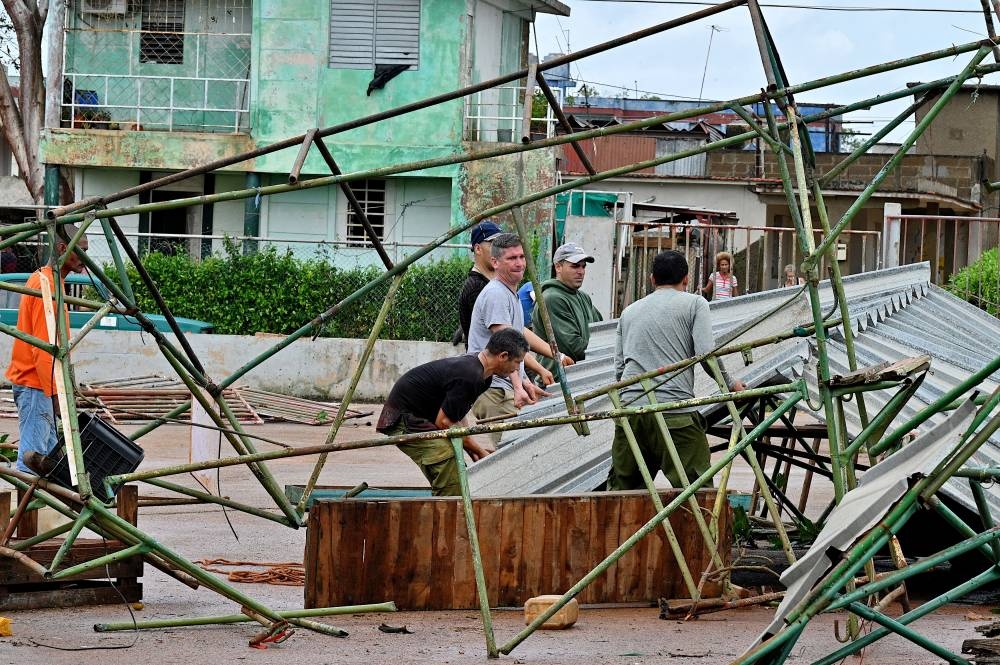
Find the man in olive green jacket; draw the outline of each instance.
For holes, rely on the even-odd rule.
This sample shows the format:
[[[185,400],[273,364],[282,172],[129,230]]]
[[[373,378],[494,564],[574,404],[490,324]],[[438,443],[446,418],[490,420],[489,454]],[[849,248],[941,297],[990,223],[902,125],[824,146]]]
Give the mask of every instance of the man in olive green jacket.
[[[553,264],[557,278],[546,280],[542,285],[540,291],[550,317],[552,327],[560,353],[567,355],[577,362],[584,360],[590,336],[589,324],[602,320],[601,314],[596,310],[589,295],[580,290],[585,278],[587,264],[595,262],[594,257],[589,255],[577,243],[568,243],[557,248],[553,256]],[[549,339],[539,317],[534,316],[534,331],[545,340]],[[555,374],[555,364],[551,358],[538,357],[541,364]]]

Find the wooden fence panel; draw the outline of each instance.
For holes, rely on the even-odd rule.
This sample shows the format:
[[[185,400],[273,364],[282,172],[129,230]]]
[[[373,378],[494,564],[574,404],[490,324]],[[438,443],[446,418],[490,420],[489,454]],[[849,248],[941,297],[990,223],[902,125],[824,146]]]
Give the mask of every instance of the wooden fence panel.
[[[318,500],[311,509],[305,552],[306,580],[306,607],[334,606],[395,600],[400,609],[471,609],[478,607],[469,540],[460,498],[358,499]],[[477,499],[473,502],[490,605],[494,607],[519,607],[531,596],[565,592],[656,513],[645,491]],[[659,597],[676,598],[689,596],[661,528],[656,529],[578,596],[582,603],[655,602]],[[712,558],[688,510],[682,507],[670,517],[696,582]],[[723,561],[728,563],[731,543],[728,510],[718,526],[723,539],[719,546]],[[712,509],[715,490],[703,490],[696,495],[704,511]],[[665,504],[677,494],[667,489],[660,494]]]

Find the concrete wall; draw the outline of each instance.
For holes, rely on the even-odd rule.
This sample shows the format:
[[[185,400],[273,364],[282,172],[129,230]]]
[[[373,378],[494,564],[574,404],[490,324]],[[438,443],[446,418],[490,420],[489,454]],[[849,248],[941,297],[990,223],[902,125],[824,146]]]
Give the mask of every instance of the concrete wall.
[[[941,154],[909,154],[904,156],[901,165],[890,174],[880,189],[881,193],[898,192],[917,192],[941,195],[971,202],[978,200],[978,177],[979,157],[973,156]],[[776,159],[772,153],[765,153],[764,174],[756,174],[756,154],[751,152],[728,150],[718,150],[709,153],[708,173],[714,178],[752,179],[757,178],[775,179],[780,178]],[[868,154],[862,156],[839,175],[835,181],[828,184],[827,189],[861,190],[886,165],[886,155]],[[843,159],[845,155],[831,154],[816,154],[817,172],[823,173]]]
[[[312,341],[307,338],[295,342],[245,376],[238,384],[292,395],[337,400],[343,396],[364,349],[365,340],[322,338]],[[176,376],[149,336],[133,332],[111,331],[95,331],[88,334],[72,356],[78,383],[153,374]],[[448,343],[404,341],[379,341],[356,391],[356,399],[362,401],[379,401],[385,398],[397,378],[416,365],[455,354],[457,349]],[[273,347],[281,338],[219,335],[192,335],[187,338],[212,379],[221,380],[253,358]],[[0,334],[0,358],[9,359],[13,337]]]
[[[916,143],[919,153],[976,156],[986,153],[993,161],[997,159],[1000,146],[1000,90],[992,86],[977,86],[973,89],[963,89],[953,97],[950,103],[945,106]],[[932,104],[926,104],[916,111],[916,121],[922,120]]]
[[[680,206],[703,207],[715,210],[735,211],[739,217],[741,225],[762,226],[767,222],[766,206],[759,196],[744,183],[733,183],[713,181],[673,180],[634,178],[613,178],[589,185],[580,188],[607,191],[633,192],[633,201]]]

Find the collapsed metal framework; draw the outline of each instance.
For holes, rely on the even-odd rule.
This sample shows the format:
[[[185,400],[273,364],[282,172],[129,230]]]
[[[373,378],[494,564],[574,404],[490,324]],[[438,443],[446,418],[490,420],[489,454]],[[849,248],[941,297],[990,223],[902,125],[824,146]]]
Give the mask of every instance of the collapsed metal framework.
[[[117,516],[95,496],[83,457],[69,365],[70,350],[111,310],[135,317],[155,340],[161,352],[237,453],[233,457],[105,477],[107,493],[128,482],[142,482],[207,503],[225,506],[293,528],[306,525],[306,507],[328,455],[332,452],[449,437],[458,463],[488,657],[509,653],[649,532],[664,528],[692,600],[699,601],[710,569],[695,579],[666,519],[691,501],[695,491],[716,482],[719,499],[707,519],[695,505],[693,514],[705,542],[717,553],[717,525],[733,460],[742,455],[797,404],[812,399],[803,380],[731,394],[722,382],[716,358],[797,337],[810,337],[816,347],[820,406],[826,424],[835,499],[838,503],[857,485],[856,462],[862,453],[870,465],[901,447],[905,435],[938,413],[957,408],[957,401],[1000,368],[1000,355],[907,422],[889,429],[926,374],[928,363],[921,358],[895,372],[868,372],[861,381],[832,376],[826,347],[833,327],[842,329],[852,372],[858,370],[852,330],[838,264],[830,255],[839,236],[933,120],[967,80],[1000,70],[1000,53],[992,21],[1000,3],[981,0],[990,40],[967,43],[794,85],[788,81],[757,0],[731,0],[530,68],[408,105],[296,137],[102,197],[94,197],[48,211],[46,220],[3,227],[0,249],[47,230],[51,250],[64,224],[79,223],[79,230],[69,241],[68,255],[91,226],[98,222],[112,250],[117,280],[81,252],[76,253],[113,296],[106,302],[66,298],[56,269],[54,286],[37,291],[1,282],[0,287],[54,301],[57,312],[68,302],[95,310],[93,320],[72,339],[59,316],[49,339],[39,339],[0,323],[0,329],[55,357],[68,460],[76,491],[3,467],[0,476],[24,494],[0,545],[0,553],[55,581],[134,554],[192,588],[202,584],[237,603],[245,615],[265,626],[256,640],[281,638],[290,624],[341,637],[345,632],[308,617],[362,610],[358,608],[325,608],[301,612],[275,612],[209,574]],[[807,282],[791,299],[742,326],[738,343],[582,396],[573,394],[559,369],[566,415],[337,444],[336,437],[396,293],[409,266],[486,218],[509,211],[527,249],[527,232],[520,215],[521,207],[582,185],[759,138],[775,153],[788,207],[793,218]],[[194,352],[115,216],[330,186],[340,186],[384,264],[385,272],[223,379],[214,379]],[[542,71],[740,6],[748,8],[767,78],[767,89],[746,97],[606,128],[574,133],[556,108],[567,135],[365,171],[343,173],[323,138],[527,77],[554,103]],[[585,435],[588,421],[614,419],[624,427],[657,511],[656,515],[527,627],[500,646],[495,640],[461,442],[463,435],[570,424]],[[965,468],[967,459],[1000,425],[1000,391],[979,402],[978,410],[952,453],[906,494],[880,529],[865,537],[790,615],[788,625],[738,662],[781,662],[809,620],[825,608],[849,608],[852,643],[820,662],[832,662],[893,631],[940,655],[948,652],[904,625],[975,586],[1000,577],[1000,539],[981,486],[1000,475],[1000,469]],[[315,332],[347,306],[388,283],[388,293],[330,432],[322,445],[260,452],[221,396],[224,389],[297,340]],[[351,190],[350,182],[551,147],[571,144],[590,174],[485,210],[393,265]],[[898,572],[877,580],[871,561],[875,553],[921,504],[945,513],[965,542],[938,555],[937,561],[977,548],[991,564],[981,576],[897,620],[885,616],[878,594],[922,570],[897,556]],[[662,415],[665,410],[724,403],[733,424],[726,454],[663,506],[627,423],[631,414],[654,414],[673,457],[677,457]],[[707,145],[598,173],[581,152],[577,142],[726,109],[739,114],[752,130]],[[108,205],[140,193],[268,153],[297,146],[299,151],[286,184],[110,209]],[[804,116],[797,111],[794,94],[963,53],[972,56],[957,75]],[[915,95],[922,96],[830,171],[818,174],[808,137],[807,123]],[[925,115],[838,221],[828,218],[822,187],[890,131],[927,103]],[[171,475],[246,464],[273,500],[279,515],[164,480]],[[722,394],[671,403],[657,403],[653,385],[698,362],[709,363]],[[953,475],[970,479],[985,528],[981,533],[949,512],[933,494]],[[272,459],[318,455],[315,467],[297,506],[287,499],[266,464]],[[69,568],[61,565],[83,527],[125,543],[125,550]],[[809,294],[811,319],[782,334],[753,339],[754,326],[791,304],[803,290]],[[11,542],[11,533],[24,511],[45,504],[72,521],[27,540]],[[173,329],[175,340],[161,334],[138,310],[125,264],[130,261]],[[759,465],[747,455],[789,563],[795,560],[777,505]],[[734,400],[765,397],[774,407],[747,432]],[[65,534],[64,544],[48,567],[33,562],[26,553],[33,544]],[[839,311],[823,313],[819,301],[820,264],[827,257]],[[331,176],[300,181],[300,170],[314,145],[330,168]],[[845,429],[844,402],[855,399],[865,428],[852,440]],[[875,389],[892,393],[884,407],[868,416],[864,394]],[[131,435],[136,440],[192,407],[189,401]],[[624,404],[619,391],[637,381],[644,387],[644,404]],[[608,394],[615,409],[587,413],[586,401]],[[173,621],[170,626],[234,622],[233,616]],[[861,639],[858,618],[879,622],[884,626]],[[544,301],[538,300],[540,318],[554,340]],[[753,117],[744,106],[762,102],[764,118]],[[864,569],[868,581],[855,589],[855,574]],[[779,123],[772,105],[777,105],[786,119]],[[164,622],[143,622],[139,627],[161,627]],[[387,611],[389,603],[364,609]],[[716,554],[711,568],[722,567]],[[992,52],[994,63],[982,64]]]

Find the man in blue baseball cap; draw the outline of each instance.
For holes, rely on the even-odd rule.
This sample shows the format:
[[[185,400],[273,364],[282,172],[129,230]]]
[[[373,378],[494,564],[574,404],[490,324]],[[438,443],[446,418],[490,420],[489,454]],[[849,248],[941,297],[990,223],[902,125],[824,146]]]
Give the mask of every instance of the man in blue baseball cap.
[[[474,255],[474,263],[460,292],[458,304],[462,339],[468,349],[468,337],[473,307],[479,294],[494,276],[494,270],[491,260],[491,243],[494,238],[503,233],[503,229],[492,220],[488,219],[483,221],[471,229],[471,249]]]

